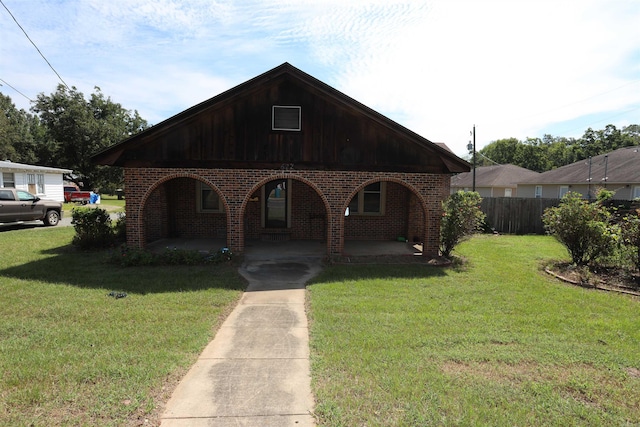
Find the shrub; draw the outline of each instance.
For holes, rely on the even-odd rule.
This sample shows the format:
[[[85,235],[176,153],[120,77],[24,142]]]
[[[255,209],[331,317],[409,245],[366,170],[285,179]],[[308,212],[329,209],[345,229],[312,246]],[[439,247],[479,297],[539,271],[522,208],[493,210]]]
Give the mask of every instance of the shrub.
[[[101,248],[107,247],[112,245],[114,241],[114,234],[111,225],[111,220],[109,215],[106,210],[99,208],[77,207],[72,210],[72,221],[76,234],[73,238],[72,243],[82,249]]]
[[[615,191],[609,190],[605,188],[601,187],[597,188],[595,193],[596,195],[596,201],[600,203],[600,204],[604,204],[613,201],[613,198],[615,194]]]
[[[157,263],[164,265],[196,265],[205,263],[205,255],[195,250],[191,250],[172,248],[166,248],[162,253],[157,255]]]
[[[633,254],[632,259],[636,269],[640,270],[640,209],[636,209],[634,213],[624,216],[620,224],[622,241],[630,250]]]
[[[441,223],[440,244],[440,251],[443,257],[449,257],[455,246],[465,238],[471,235],[479,230],[483,223],[485,215],[480,209],[480,204],[482,199],[477,192],[470,192],[458,191],[450,196],[443,203],[443,215]]]
[[[113,226],[113,230],[114,236],[116,240],[122,242],[126,241],[126,217],[125,213],[120,212],[122,213],[118,213],[116,221]]]
[[[610,225],[611,214],[599,201],[592,203],[583,199],[580,193],[569,192],[562,199],[559,206],[545,209],[543,216],[543,222],[548,233],[552,235],[566,247],[575,265],[587,265],[599,257],[609,255],[613,250],[618,237],[615,227]]]
[[[153,265],[155,261],[153,254],[145,250],[136,248],[130,248],[123,244],[116,251],[112,251],[109,256],[108,261],[113,264],[119,265],[124,267],[135,266],[144,266]]]
[[[233,260],[233,254],[229,249],[223,248],[217,251],[202,252],[200,251],[166,247],[161,253],[154,253],[144,249],[135,248],[131,248],[124,244],[116,250],[110,252],[107,261],[110,263],[125,267],[136,266],[163,265],[190,265],[219,264],[223,262],[229,262]]]

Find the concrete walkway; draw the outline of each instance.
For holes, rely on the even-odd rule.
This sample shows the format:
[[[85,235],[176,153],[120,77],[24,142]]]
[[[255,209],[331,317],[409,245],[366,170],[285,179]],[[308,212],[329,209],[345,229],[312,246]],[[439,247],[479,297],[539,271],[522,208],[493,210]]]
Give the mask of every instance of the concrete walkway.
[[[321,270],[321,263],[318,257],[273,258],[263,252],[247,257],[239,272],[249,281],[249,286],[237,306],[222,325],[214,339],[205,349],[197,361],[175,390],[162,416],[161,427],[216,427],[220,426],[269,427],[293,426],[304,427],[315,425],[313,416],[314,402],[310,382],[308,327],[305,310],[305,283]]]

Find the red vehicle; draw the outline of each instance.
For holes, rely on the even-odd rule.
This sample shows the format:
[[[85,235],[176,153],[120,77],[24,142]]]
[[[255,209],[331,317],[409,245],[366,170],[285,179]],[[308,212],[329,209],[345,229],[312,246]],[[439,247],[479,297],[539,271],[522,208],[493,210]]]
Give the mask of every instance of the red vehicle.
[[[89,204],[91,197],[91,191],[79,191],[76,187],[70,186],[64,186],[64,199],[66,203],[74,202],[78,202],[84,204]]]

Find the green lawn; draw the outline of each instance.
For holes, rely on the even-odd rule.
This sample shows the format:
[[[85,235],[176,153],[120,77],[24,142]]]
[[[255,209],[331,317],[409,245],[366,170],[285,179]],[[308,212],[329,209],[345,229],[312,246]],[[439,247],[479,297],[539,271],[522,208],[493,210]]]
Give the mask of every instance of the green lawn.
[[[640,301],[631,297],[572,287],[546,277],[539,269],[545,260],[566,258],[566,251],[550,237],[479,236],[461,245],[455,253],[467,259],[461,267],[442,268],[416,264],[396,266],[352,265],[327,267],[309,288],[309,312],[311,328],[312,378],[320,424],[326,426],[511,425],[640,425]],[[215,328],[237,301],[245,285],[233,266],[118,268],[104,263],[104,252],[80,253],[71,248],[72,227],[16,229],[0,232],[0,416],[0,425],[144,425],[153,425],[176,384],[214,334]],[[107,295],[112,291],[127,293],[126,298],[116,299]]]
[[[118,200],[117,196],[113,195],[101,195],[100,204],[95,206],[103,209],[110,213],[125,212],[125,199]],[[78,203],[63,203],[63,209],[65,217],[71,217],[73,208],[83,206],[82,204]]]
[[[309,287],[309,311],[311,330],[312,378],[320,425],[332,427],[341,426],[505,425],[519,426],[640,425],[640,301],[631,297],[573,287],[547,277],[540,269],[545,260],[567,258],[565,249],[551,238],[542,236],[478,236],[460,246],[454,253],[468,260],[462,267],[448,269],[418,265],[387,266],[339,265],[328,267]]]
[[[69,246],[73,235],[73,227],[39,227],[0,232],[0,365],[0,426],[99,425],[143,425],[145,418],[154,426],[161,409],[158,405],[167,400],[176,383],[191,365],[215,332],[215,328],[237,301],[245,284],[233,266],[119,268],[104,264],[105,253],[79,253]],[[125,298],[116,299],[107,295],[112,291],[127,293]]]

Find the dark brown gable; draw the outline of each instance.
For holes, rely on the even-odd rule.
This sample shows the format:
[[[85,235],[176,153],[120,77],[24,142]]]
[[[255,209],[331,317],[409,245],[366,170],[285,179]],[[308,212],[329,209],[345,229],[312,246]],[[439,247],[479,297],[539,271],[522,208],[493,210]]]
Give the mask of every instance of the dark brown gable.
[[[268,169],[288,168],[324,170],[353,170],[446,173],[468,171],[469,165],[454,155],[288,64],[284,64],[277,68],[188,110],[138,135],[95,156],[95,163],[131,167],[170,167]]]

